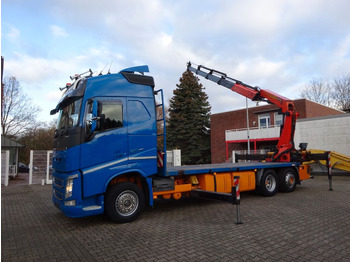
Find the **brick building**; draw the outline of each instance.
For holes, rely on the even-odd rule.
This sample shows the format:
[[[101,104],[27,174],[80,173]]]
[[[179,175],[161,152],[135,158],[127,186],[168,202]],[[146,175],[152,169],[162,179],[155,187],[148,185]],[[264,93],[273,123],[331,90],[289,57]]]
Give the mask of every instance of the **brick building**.
[[[221,163],[226,161],[231,157],[233,150],[247,150],[247,129],[246,108],[239,110],[215,114],[211,114],[211,155],[212,163]],[[250,147],[253,152],[262,149],[268,149],[277,144],[280,132],[280,125],[282,122],[282,115],[278,114],[279,108],[274,105],[266,105],[262,106],[252,107],[248,109],[249,119]],[[304,99],[299,99],[294,101],[296,109],[300,114],[298,119],[303,119],[327,116],[344,114],[344,112]]]

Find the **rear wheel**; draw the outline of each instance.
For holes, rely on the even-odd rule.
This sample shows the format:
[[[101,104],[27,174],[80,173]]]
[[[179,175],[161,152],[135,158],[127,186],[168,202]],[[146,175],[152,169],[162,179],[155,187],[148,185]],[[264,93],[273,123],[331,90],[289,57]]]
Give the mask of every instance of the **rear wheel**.
[[[105,197],[105,212],[109,218],[116,222],[121,223],[126,223],[134,221],[138,217],[142,211],[144,207],[145,203],[145,199],[144,195],[142,191],[136,184],[128,182],[122,182],[124,183],[117,184],[109,188]]]
[[[263,195],[264,196],[271,196],[275,195],[278,189],[278,181],[276,173],[274,170],[266,170],[263,175],[260,181],[260,184],[258,188],[259,193]]]
[[[279,187],[280,191],[285,192],[292,192],[295,190],[297,182],[297,174],[295,169],[291,168],[284,168],[286,169],[282,169],[278,172],[279,178]]]

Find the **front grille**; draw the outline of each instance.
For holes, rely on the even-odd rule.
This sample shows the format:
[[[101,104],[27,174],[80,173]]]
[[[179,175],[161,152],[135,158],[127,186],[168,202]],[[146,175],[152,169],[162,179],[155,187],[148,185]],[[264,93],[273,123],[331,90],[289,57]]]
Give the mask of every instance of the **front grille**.
[[[64,180],[60,179],[56,177],[54,179],[54,185],[59,188],[63,188],[64,184]]]
[[[60,192],[56,190],[54,190],[54,194],[55,198],[60,199],[58,200],[63,200],[63,193]]]

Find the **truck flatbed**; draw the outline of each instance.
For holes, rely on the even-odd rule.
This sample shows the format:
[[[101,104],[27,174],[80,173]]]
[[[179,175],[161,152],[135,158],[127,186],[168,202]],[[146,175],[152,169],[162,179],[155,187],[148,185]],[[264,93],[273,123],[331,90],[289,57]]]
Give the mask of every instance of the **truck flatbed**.
[[[244,163],[234,163],[212,164],[197,165],[179,166],[172,166],[167,168],[167,176],[188,175],[193,175],[200,174],[211,173],[218,172],[216,173],[228,172],[243,171],[247,171],[256,169],[279,168],[284,167],[299,166],[299,163],[289,162],[248,162]]]

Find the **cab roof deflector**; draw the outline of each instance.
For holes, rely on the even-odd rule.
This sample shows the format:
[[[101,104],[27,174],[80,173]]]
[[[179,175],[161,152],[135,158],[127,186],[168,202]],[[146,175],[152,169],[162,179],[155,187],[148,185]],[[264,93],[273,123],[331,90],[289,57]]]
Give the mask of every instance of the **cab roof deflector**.
[[[127,68],[120,71],[119,73],[126,72],[137,72],[142,74],[142,76],[145,72],[149,72],[149,67],[146,65],[141,65],[143,66],[139,66]]]

